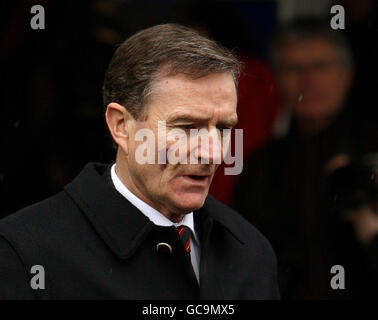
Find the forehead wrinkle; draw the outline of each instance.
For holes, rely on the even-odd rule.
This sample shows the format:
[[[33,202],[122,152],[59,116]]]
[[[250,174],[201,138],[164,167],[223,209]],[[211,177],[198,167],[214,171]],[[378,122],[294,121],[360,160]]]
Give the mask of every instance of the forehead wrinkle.
[[[192,80],[175,76],[176,77],[166,77],[161,79],[155,83],[154,93],[151,101],[153,104],[157,103],[159,109],[168,111],[167,119],[171,119],[179,117],[178,112],[183,116],[190,117],[198,117],[204,121],[214,119],[215,115],[224,115],[224,119],[215,119],[226,123],[226,117],[237,117],[236,112],[236,90],[233,84],[232,89],[228,86],[218,85],[207,85],[207,81],[199,82],[191,82],[197,80]]]
[[[174,99],[169,101],[169,103],[172,107],[172,110],[168,117],[171,119],[185,116],[187,118],[192,117],[198,118],[204,120],[211,120],[214,116],[214,114],[219,113],[227,112],[230,108],[228,107],[231,101],[213,101],[213,99],[207,99],[204,101],[204,97],[200,97],[197,99],[186,94],[185,100],[179,99]]]
[[[202,78],[195,79],[191,79],[184,75],[176,75],[174,76],[166,76],[161,78],[155,82],[154,87],[154,92],[160,95],[164,95],[164,93],[168,93],[169,96],[189,97],[191,100],[194,97],[198,96],[202,98],[207,97],[212,97],[216,100],[224,100],[225,98],[229,99],[230,95],[236,96],[236,89],[232,80],[232,85],[231,89],[226,86],[216,85],[209,85],[205,78],[206,76]]]

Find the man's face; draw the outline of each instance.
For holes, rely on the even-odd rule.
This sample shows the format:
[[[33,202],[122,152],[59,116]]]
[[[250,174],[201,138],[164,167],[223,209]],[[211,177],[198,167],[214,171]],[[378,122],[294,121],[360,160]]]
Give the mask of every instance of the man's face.
[[[279,50],[279,61],[280,67],[278,73],[278,81],[284,102],[287,107],[292,108],[298,118],[308,120],[319,120],[327,118],[337,113],[343,105],[351,80],[351,75],[349,69],[342,65],[337,53],[335,46],[325,39],[319,38],[314,38],[308,40],[291,43],[282,46]]]
[[[129,152],[127,160],[129,175],[135,187],[134,192],[145,201],[164,214],[170,216],[188,213],[201,207],[208,193],[209,187],[216,169],[220,165],[214,163],[216,157],[222,153],[222,141],[225,137],[214,134],[216,129],[231,128],[236,124],[237,120],[236,106],[237,102],[236,90],[231,73],[214,73],[207,76],[194,80],[182,75],[164,77],[155,83],[153,92],[146,107],[147,118],[141,121],[135,120],[132,131],[130,135]],[[148,129],[152,131],[155,137],[153,146],[156,151],[154,164],[139,164],[136,158],[136,151],[144,141],[135,141],[135,134],[141,129]],[[159,164],[158,159],[162,153],[169,154],[175,143],[181,143],[169,138],[176,129],[181,129],[189,138],[184,140],[188,144],[182,144],[188,164],[181,163],[173,164],[167,160],[166,164]],[[189,137],[190,129],[207,129],[211,136],[208,147],[204,148],[194,143]],[[158,128],[162,121],[166,122],[166,134],[162,137],[167,145],[163,149],[158,140]],[[196,147],[198,164],[190,163],[190,153],[194,151]],[[209,164],[202,164],[204,158]],[[174,155],[178,155],[178,149]]]

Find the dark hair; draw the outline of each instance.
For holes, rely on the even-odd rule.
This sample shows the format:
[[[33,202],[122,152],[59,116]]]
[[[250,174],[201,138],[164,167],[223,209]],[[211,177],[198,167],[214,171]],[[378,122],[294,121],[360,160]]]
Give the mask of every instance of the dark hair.
[[[285,44],[294,43],[307,40],[311,40],[314,38],[322,38],[329,41],[337,49],[340,61],[343,65],[349,68],[353,68],[353,59],[350,46],[348,41],[344,34],[339,30],[334,30],[330,27],[329,22],[323,20],[315,17],[302,17],[304,18],[299,18],[293,21],[288,24],[279,26],[278,30],[272,40],[269,52],[269,56],[272,67],[276,70],[279,66],[279,53],[278,53],[280,46]]]
[[[105,107],[112,102],[116,102],[122,105],[137,119],[144,116],[144,107],[151,92],[153,84],[159,77],[182,73],[194,78],[199,78],[215,72],[231,72],[236,86],[240,70],[240,64],[232,52],[210,39],[189,28],[176,24],[161,24],[143,30],[133,35],[120,45],[114,54],[106,71],[103,89],[103,100]]]

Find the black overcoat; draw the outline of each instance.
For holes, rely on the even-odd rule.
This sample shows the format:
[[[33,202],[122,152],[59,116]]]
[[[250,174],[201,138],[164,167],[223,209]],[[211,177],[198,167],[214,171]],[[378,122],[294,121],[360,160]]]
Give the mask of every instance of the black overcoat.
[[[278,299],[279,295],[276,274],[276,258],[268,241],[248,222],[231,209],[209,196],[200,210],[194,212],[195,227],[198,231],[201,245],[200,285],[198,285],[190,260],[174,227],[163,227],[155,225],[119,193],[109,181],[109,165],[89,163],[78,176],[59,193],[46,200],[23,209],[0,221],[0,299]],[[32,289],[30,280],[37,275],[41,276],[41,272],[31,271],[34,265],[43,266],[45,278],[44,283],[45,289]],[[157,251],[156,246],[160,242],[168,243],[173,249],[172,253]]]

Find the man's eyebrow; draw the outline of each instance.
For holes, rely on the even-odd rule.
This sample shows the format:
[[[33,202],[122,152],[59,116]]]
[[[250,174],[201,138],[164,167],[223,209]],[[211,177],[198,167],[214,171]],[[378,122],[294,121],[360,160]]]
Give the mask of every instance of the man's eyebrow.
[[[168,116],[167,122],[171,123],[178,122],[183,122],[188,121],[186,122],[195,121],[205,122],[211,120],[211,117],[210,117],[203,115],[197,114],[199,115],[180,114],[176,114],[169,117]]]
[[[168,118],[166,122],[169,123],[190,122],[206,122],[210,120],[212,118],[204,115],[196,115],[180,114],[176,114]],[[238,122],[238,118],[237,116],[233,116],[228,119],[219,121],[217,124],[217,127],[225,127],[232,128],[236,126]]]

